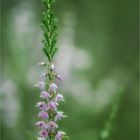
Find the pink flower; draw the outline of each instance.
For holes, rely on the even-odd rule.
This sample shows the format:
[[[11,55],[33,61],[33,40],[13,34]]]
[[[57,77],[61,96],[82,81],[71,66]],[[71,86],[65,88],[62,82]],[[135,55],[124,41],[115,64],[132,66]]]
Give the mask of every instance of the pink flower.
[[[60,111],[58,112],[57,113],[55,117],[55,121],[59,121],[60,120],[64,117],[67,117],[63,115],[64,113]]]
[[[62,140],[65,134],[65,132],[59,131],[58,131],[55,137],[55,140]]]
[[[38,126],[42,129],[46,129],[46,123],[44,121],[40,121],[35,124],[36,125]]]
[[[44,130],[41,130],[39,133],[40,137],[47,138],[48,136],[48,131]]]
[[[59,94],[57,94],[55,98],[55,102],[65,101],[64,100],[64,99],[63,95]]]
[[[45,102],[39,102],[36,104],[36,108],[37,107],[42,110],[47,110],[47,104],[46,106]]]
[[[48,119],[49,117],[48,113],[44,111],[40,111],[42,112],[39,112],[39,117],[43,119]]]
[[[59,105],[55,102],[52,101],[48,103],[48,109],[55,110],[57,110],[57,105]]]
[[[50,91],[56,92],[57,88],[58,88],[56,84],[54,83],[52,83],[49,85]]]
[[[42,91],[45,90],[45,86],[46,84],[42,81],[40,82],[39,82],[35,85],[33,86],[40,88]]]
[[[52,130],[58,128],[58,126],[55,122],[51,121],[47,124],[47,127],[45,127],[49,130]]]
[[[45,99],[49,99],[50,95],[47,91],[42,91],[40,97],[40,98]]]

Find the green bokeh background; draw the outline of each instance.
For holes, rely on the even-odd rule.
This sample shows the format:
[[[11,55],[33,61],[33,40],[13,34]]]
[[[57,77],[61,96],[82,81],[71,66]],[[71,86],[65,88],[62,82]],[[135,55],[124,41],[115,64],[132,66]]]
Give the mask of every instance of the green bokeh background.
[[[53,8],[58,19],[59,30],[58,45],[59,51],[55,58],[54,62],[57,70],[63,76],[64,81],[60,83],[60,91],[65,97],[66,102],[62,103],[59,108],[69,116],[58,125],[69,135],[71,140],[138,140],[138,128],[139,124],[138,115],[138,54],[138,0],[61,0],[57,0]],[[34,140],[37,136],[37,129],[33,124],[38,120],[37,115],[38,110],[34,106],[39,100],[39,91],[32,86],[39,80],[39,73],[46,70],[41,68],[36,67],[36,63],[42,60],[46,60],[41,49],[41,43],[42,33],[40,28],[41,14],[43,10],[41,4],[40,0],[2,0],[1,11],[1,67],[1,126],[1,136],[2,140]]]

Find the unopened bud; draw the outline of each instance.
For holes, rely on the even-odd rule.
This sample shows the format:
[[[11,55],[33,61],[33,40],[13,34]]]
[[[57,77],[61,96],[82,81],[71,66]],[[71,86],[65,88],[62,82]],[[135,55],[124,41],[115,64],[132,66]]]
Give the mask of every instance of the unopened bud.
[[[51,64],[50,68],[52,71],[55,67],[54,64]]]
[[[41,66],[46,66],[46,63],[44,62],[40,62],[36,65]]]
[[[61,76],[58,74],[57,73],[56,78],[61,81],[63,80]]]

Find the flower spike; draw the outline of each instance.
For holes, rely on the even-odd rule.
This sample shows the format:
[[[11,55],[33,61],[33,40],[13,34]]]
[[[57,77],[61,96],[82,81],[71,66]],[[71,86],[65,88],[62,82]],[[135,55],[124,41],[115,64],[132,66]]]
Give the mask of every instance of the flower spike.
[[[66,117],[62,111],[58,111],[58,107],[60,102],[65,100],[64,99],[63,95],[59,94],[58,91],[59,89],[57,84],[56,83],[57,78],[58,80],[62,81],[62,77],[57,73],[55,73],[55,65],[52,63],[53,61],[54,56],[57,51],[57,47],[55,46],[57,39],[57,20],[54,15],[52,10],[52,6],[55,1],[56,0],[42,0],[43,5],[47,10],[43,12],[41,25],[43,33],[43,38],[42,42],[44,46],[43,45],[43,50],[48,60],[48,62],[41,62],[37,64],[38,66],[47,67],[45,72],[40,75],[40,82],[39,82],[34,86],[37,87],[41,90],[40,93],[39,98],[40,96],[40,100],[36,105],[36,106],[39,110],[38,116],[39,120],[36,124],[39,128],[38,136],[37,140],[68,140],[68,137],[67,137],[65,132],[60,131],[57,122],[61,120],[65,117]]]

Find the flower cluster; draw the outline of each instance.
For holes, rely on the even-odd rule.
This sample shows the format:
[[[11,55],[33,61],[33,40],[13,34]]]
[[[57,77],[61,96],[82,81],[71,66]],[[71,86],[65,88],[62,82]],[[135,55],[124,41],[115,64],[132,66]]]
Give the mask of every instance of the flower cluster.
[[[66,136],[65,132],[59,131],[57,122],[61,120],[64,117],[66,117],[62,111],[58,111],[58,106],[59,102],[64,101],[64,99],[63,95],[59,94],[58,91],[58,87],[55,82],[56,79],[61,80],[63,79],[57,74],[54,74],[54,65],[49,63],[48,68],[49,66],[48,73],[43,74],[43,79],[41,74],[41,81],[36,84],[35,87],[38,87],[40,90],[40,94],[41,102],[37,102],[36,106],[39,110],[38,118],[42,119],[34,124],[36,125],[40,128],[38,140],[46,140],[50,139],[61,140]],[[42,62],[37,65],[41,66],[45,66],[47,65],[43,62]],[[46,82],[48,79],[48,85],[47,82]]]

